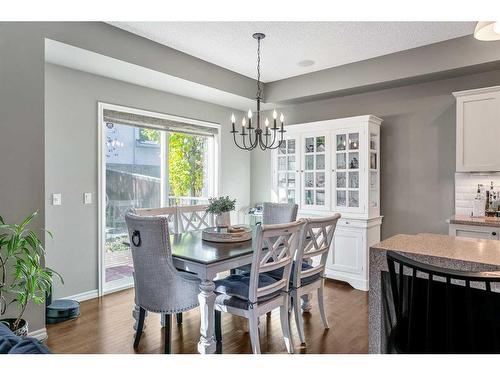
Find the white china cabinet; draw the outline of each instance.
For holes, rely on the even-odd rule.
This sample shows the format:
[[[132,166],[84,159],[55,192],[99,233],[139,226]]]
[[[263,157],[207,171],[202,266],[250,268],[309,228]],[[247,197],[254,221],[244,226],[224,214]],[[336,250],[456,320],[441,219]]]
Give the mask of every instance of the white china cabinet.
[[[361,116],[286,126],[285,140],[279,149],[273,151],[272,160],[273,202],[293,202],[299,204],[299,217],[324,216],[338,212],[342,214],[337,227],[327,263],[326,276],[347,282],[357,289],[368,290],[368,251],[370,246],[380,241],[380,228],[382,220],[380,213],[380,125],[383,120],[371,115]]]

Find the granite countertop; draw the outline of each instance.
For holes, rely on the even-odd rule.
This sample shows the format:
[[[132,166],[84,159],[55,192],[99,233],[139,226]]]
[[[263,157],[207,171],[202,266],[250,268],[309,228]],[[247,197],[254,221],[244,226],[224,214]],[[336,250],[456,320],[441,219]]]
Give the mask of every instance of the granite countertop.
[[[500,227],[500,218],[494,217],[476,217],[464,215],[454,215],[449,219],[449,223],[452,224],[475,225],[479,226]]]
[[[449,259],[500,266],[500,241],[496,240],[490,240],[462,237],[458,237],[436,234],[421,233],[423,234],[412,235],[400,234],[389,238],[372,246],[369,250],[375,250],[404,252],[418,255],[431,256]]]

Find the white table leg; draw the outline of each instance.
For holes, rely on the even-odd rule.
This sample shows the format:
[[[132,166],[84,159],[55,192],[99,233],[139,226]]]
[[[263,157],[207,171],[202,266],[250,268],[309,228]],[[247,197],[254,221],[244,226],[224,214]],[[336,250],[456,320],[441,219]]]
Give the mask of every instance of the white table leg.
[[[211,354],[216,352],[216,343],[214,337],[215,326],[214,317],[214,304],[216,295],[214,294],[215,285],[212,280],[203,280],[200,285],[200,292],[198,296],[200,311],[200,317],[201,321],[200,328],[200,339],[198,343],[198,351],[202,354]]]
[[[311,299],[309,294],[308,294],[301,296],[302,303],[301,305],[302,311],[307,312],[309,312],[310,311],[312,306],[311,305],[310,299]]]

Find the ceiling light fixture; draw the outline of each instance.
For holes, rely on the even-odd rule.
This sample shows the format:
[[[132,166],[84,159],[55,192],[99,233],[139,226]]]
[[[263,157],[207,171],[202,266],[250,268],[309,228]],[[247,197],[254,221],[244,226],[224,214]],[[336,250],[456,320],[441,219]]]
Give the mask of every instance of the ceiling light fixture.
[[[307,67],[311,66],[315,64],[315,61],[307,59],[305,60],[299,61],[297,65],[301,67]]]
[[[280,122],[280,126],[277,125],[277,121],[278,115],[275,109],[273,112],[273,126],[269,128],[269,119],[265,118],[265,133],[260,125],[260,107],[261,99],[260,64],[260,46],[261,40],[265,38],[265,34],[261,33],[254,33],[253,38],[257,39],[258,44],[257,53],[257,89],[256,100],[257,104],[256,117],[255,121],[252,123],[253,114],[250,108],[248,111],[248,122],[246,117],[243,117],[241,121],[242,127],[240,132],[235,129],[236,116],[233,113],[231,117],[232,129],[230,133],[232,133],[236,146],[244,150],[250,151],[259,146],[261,150],[271,149],[275,149],[279,147],[283,141],[285,132],[284,127],[284,116],[282,112],[279,118]],[[236,136],[239,132],[242,144],[239,144]]]
[[[493,41],[500,40],[500,21],[482,21],[477,23],[474,33],[474,37],[479,40],[484,41]]]

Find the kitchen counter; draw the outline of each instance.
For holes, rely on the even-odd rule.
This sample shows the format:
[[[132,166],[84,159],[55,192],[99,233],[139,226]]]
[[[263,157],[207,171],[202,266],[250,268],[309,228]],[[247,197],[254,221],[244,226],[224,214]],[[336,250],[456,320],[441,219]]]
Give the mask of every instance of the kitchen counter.
[[[434,234],[422,234],[412,235],[398,234],[370,247],[369,262],[370,283],[369,294],[369,353],[385,353],[387,332],[385,325],[387,313],[383,301],[387,280],[383,275],[387,273],[386,251],[394,251],[415,260],[428,264],[451,269],[474,271],[500,271],[500,241],[450,236]]]
[[[453,215],[449,220],[450,224],[473,225],[479,226],[498,227],[500,228],[500,218],[494,217],[476,217],[464,215]]]

